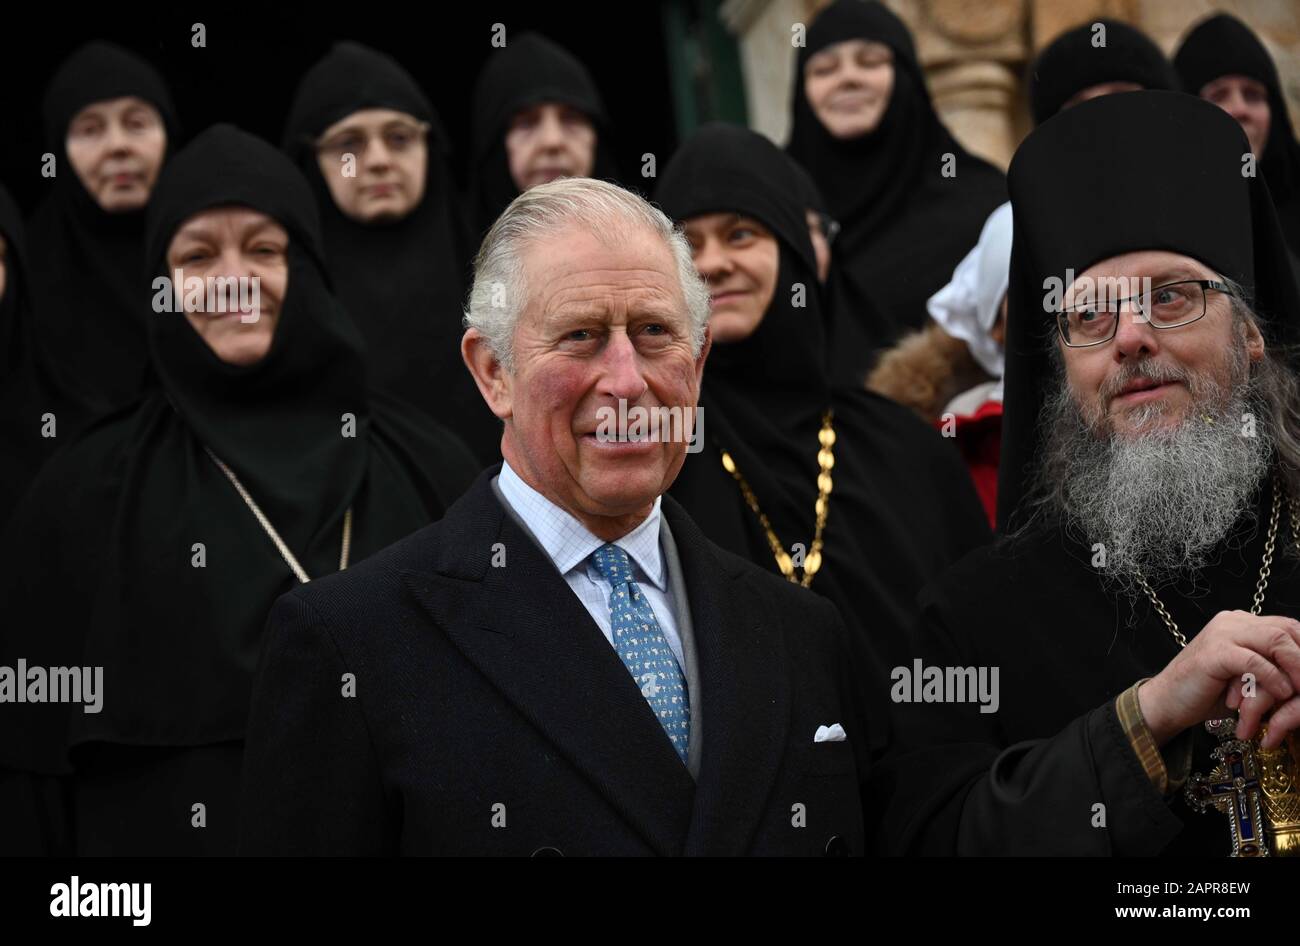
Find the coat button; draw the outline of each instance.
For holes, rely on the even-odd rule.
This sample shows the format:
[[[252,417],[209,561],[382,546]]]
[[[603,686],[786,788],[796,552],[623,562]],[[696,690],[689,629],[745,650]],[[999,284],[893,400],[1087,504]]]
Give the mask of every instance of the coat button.
[[[532,854],[531,857],[564,857],[563,852],[557,848],[550,846],[538,847]]]
[[[826,843],[824,851],[824,856],[831,857],[845,857],[849,856],[850,852],[848,844],[839,836],[832,836]]]

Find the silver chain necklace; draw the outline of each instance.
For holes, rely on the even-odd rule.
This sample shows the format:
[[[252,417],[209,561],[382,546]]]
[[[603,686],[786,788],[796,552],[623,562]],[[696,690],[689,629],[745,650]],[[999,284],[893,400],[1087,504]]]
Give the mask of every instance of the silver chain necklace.
[[[1262,564],[1250,613],[1257,616],[1261,612],[1264,598],[1270,576],[1280,515],[1282,487],[1275,479],[1272,486],[1273,500],[1269,526]],[[1143,576],[1139,575],[1138,581],[1170,633],[1182,649],[1189,643],[1164,605]],[[1288,503],[1293,538],[1300,549],[1300,527],[1295,500],[1289,498]]]

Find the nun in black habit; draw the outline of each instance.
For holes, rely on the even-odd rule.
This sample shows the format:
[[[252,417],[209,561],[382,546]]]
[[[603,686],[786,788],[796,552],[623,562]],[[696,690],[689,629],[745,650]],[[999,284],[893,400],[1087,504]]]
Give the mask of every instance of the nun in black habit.
[[[448,142],[435,109],[409,73],[391,57],[354,42],[340,42],[300,82],[284,133],[284,147],[312,184],[321,213],[325,252],[335,293],[363,332],[371,384],[406,400],[458,434],[485,464],[500,460],[501,425],[486,408],[459,354],[469,245],[448,163]],[[423,185],[407,178],[423,163]],[[348,209],[342,209],[336,191],[342,194]]]
[[[142,282],[135,294],[161,385],[134,410],[108,417],[46,465],[0,544],[7,618],[0,640],[0,667],[102,667],[98,709],[39,701],[6,706],[0,717],[0,788],[4,843],[59,854],[234,853],[244,724],[266,616],[275,598],[300,582],[343,568],[436,519],[472,479],[477,465],[460,441],[409,409],[368,393],[360,336],[324,276],[317,209],[307,182],[282,152],[231,125],[213,125],[166,167],[148,211],[147,260],[154,276],[170,275],[174,267],[255,256],[266,285],[275,271],[288,280],[278,302],[252,310],[276,321],[264,355],[232,364],[212,346],[215,322],[235,315],[151,310],[161,296]],[[221,228],[230,213],[265,215],[224,243]],[[211,271],[223,275],[247,272],[252,263]]]
[[[1300,142],[1295,135],[1275,63],[1264,45],[1245,23],[1228,14],[1217,14],[1201,22],[1187,35],[1173,60],[1187,93],[1206,97],[1209,85],[1227,76],[1242,76],[1260,83],[1265,88],[1268,108],[1267,140],[1258,158],[1284,234],[1293,255],[1300,257]]]
[[[951,563],[992,536],[956,449],[904,408],[861,389],[835,387],[826,379],[826,320],[804,206],[793,169],[783,152],[760,134],[735,126],[711,123],[697,132],[679,149],[661,175],[655,198],[671,218],[684,224],[714,298],[713,341],[701,392],[703,449],[689,455],[671,490],[713,542],[832,599],[839,607],[860,648],[883,656],[899,646],[919,588]],[[730,239],[757,224],[771,232],[778,258],[775,286],[756,327],[747,336],[724,342],[718,332],[718,293],[734,281],[707,269],[696,227],[708,226],[720,214]]]
[[[1156,251],[1187,257],[1242,286],[1262,322],[1264,344],[1285,371],[1293,371],[1300,297],[1264,182],[1240,175],[1245,137],[1237,124],[1215,106],[1181,93],[1142,91],[1099,98],[1063,111],[1030,134],[1013,159],[1009,179],[1015,218],[1009,296],[1006,390],[999,515],[1005,537],[967,557],[921,594],[922,615],[910,634],[910,658],[892,682],[899,751],[882,770],[876,788],[882,801],[887,852],[953,855],[1227,855],[1232,848],[1227,817],[1193,809],[1186,794],[1196,772],[1209,773],[1213,740],[1198,722],[1161,741],[1145,716],[1138,690],[1175,660],[1189,660],[1207,623],[1221,611],[1250,609],[1265,556],[1272,493],[1282,481],[1297,479],[1294,456],[1261,457],[1262,480],[1240,491],[1242,512],[1203,555],[1200,569],[1175,564],[1147,593],[1114,584],[1106,544],[1080,525],[1076,506],[1046,501],[1088,477],[1042,460],[1065,427],[1042,420],[1043,405],[1065,389],[1050,346],[1058,346],[1058,301],[1044,298],[1046,281],[1125,254]],[[1300,619],[1300,572],[1292,524],[1282,522],[1260,613]],[[921,678],[946,667],[994,673],[993,703],[955,702],[948,691],[924,695]],[[1160,332],[1154,341],[1171,350],[1177,333],[1238,331],[1227,297],[1216,289],[1199,320]],[[1123,347],[1118,335],[1103,343],[1154,375],[1170,354],[1136,349],[1147,329],[1136,319]],[[1239,451],[1236,411],[1223,408],[1233,453]],[[1184,499],[1167,507],[1171,518],[1197,518]],[[1221,698],[1203,717],[1230,715]],[[1199,408],[1180,421],[1189,430],[1200,424]],[[1169,468],[1157,465],[1152,479],[1164,482]],[[1172,448],[1157,442],[1158,465]],[[1175,629],[1190,642],[1183,650]]]
[[[812,22],[796,62],[791,136],[786,150],[809,171],[842,228],[835,246],[829,299],[834,320],[852,322],[854,329],[837,329],[833,364],[837,378],[860,384],[878,351],[892,344],[904,332],[920,327],[926,318],[926,300],[946,283],[955,265],[976,241],[987,216],[1006,198],[1002,172],[964,150],[941,122],[932,105],[909,30],[883,3],[858,0],[836,0]],[[871,130],[844,138],[836,137],[817,114],[807,92],[809,75],[839,44],[857,40],[882,43],[892,54],[892,84],[883,113]],[[845,90],[845,94],[865,98],[866,90]]]
[[[0,236],[3,240],[3,288],[0,292],[0,530],[43,462],[61,444],[71,439],[78,419],[83,416],[84,405],[68,400],[68,386],[61,383],[54,368],[40,356],[35,344],[35,329],[29,280],[29,258],[20,212],[6,189],[0,185]]]
[[[582,176],[617,182],[617,174],[611,141],[611,126],[596,83],[584,65],[567,50],[539,34],[528,32],[510,39],[506,47],[493,50],[478,79],[474,94],[472,142],[473,151],[470,216],[473,222],[475,247],[508,204],[525,188],[512,172],[506,137],[519,116],[538,106],[555,105],[567,109],[563,143],[538,156],[540,162],[552,161],[569,176]],[[594,144],[589,151],[585,141],[594,132]]]
[[[46,92],[43,114],[47,151],[54,156],[52,187],[29,223],[30,267],[37,322],[37,342],[44,358],[58,368],[91,413],[101,413],[135,402],[151,382],[145,313],[138,304],[146,208],[136,197],[126,197],[106,209],[115,176],[136,190],[147,192],[168,154],[175,150],[180,129],[168,88],[157,70],[136,55],[108,42],[94,41],[76,51],[59,67]],[[116,143],[100,152],[101,161],[91,169],[93,195],[73,166],[68,148],[74,134],[80,139],[116,137]],[[86,121],[86,129],[72,127],[82,109],[128,98],[142,99],[143,106],[120,113],[118,122]],[[161,132],[162,152],[156,148]]]

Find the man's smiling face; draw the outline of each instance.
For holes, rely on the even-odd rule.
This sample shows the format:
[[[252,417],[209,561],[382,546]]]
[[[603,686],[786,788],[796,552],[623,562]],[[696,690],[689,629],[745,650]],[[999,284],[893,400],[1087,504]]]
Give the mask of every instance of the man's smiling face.
[[[513,371],[497,370],[485,389],[491,408],[507,422],[502,446],[504,458],[532,486],[585,522],[635,523],[648,514],[656,498],[672,484],[685,458],[686,440],[667,436],[630,443],[597,436],[603,417],[625,400],[627,408],[692,410],[697,403],[708,343],[695,353],[687,306],[672,253],[662,239],[649,230],[624,228],[597,236],[573,226],[527,245],[522,256],[527,293],[513,335]]]

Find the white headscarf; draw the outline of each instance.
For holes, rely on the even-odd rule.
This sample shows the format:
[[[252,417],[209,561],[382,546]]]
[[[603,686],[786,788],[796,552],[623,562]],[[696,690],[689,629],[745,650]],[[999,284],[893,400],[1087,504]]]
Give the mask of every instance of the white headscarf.
[[[1009,201],[994,210],[984,225],[977,244],[955,268],[951,282],[928,300],[928,313],[946,333],[966,342],[973,356],[983,369],[999,380],[996,399],[1001,400],[1001,379],[1004,372],[1004,355],[1000,346],[988,334],[997,320],[1001,304],[1008,288],[1012,235],[1012,210]]]

